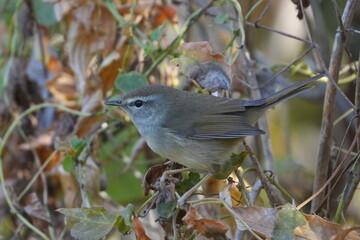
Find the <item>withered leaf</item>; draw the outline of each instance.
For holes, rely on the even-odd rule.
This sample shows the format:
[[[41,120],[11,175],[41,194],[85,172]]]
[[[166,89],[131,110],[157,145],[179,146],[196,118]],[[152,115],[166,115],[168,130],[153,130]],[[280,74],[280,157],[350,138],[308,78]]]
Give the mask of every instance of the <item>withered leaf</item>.
[[[298,239],[302,238],[309,239],[337,239],[356,240],[354,239],[360,240],[360,235],[353,231],[349,232],[346,230],[350,229],[346,226],[335,223],[330,222],[316,215],[310,215],[304,214],[307,223],[294,229],[294,233]]]
[[[161,164],[155,165],[150,168],[146,173],[144,177],[144,179],[142,185],[144,189],[144,195],[146,195],[147,196],[150,190],[154,188],[152,187],[156,182],[162,175],[166,169],[167,167],[167,165],[163,163]]]
[[[201,235],[206,237],[215,239],[219,237],[220,236],[224,236],[228,229],[220,220],[213,221],[215,220],[207,219],[203,218],[199,219],[199,215],[194,207],[190,206],[189,210],[188,211],[184,217],[182,218],[183,222],[187,225],[187,230],[198,230]]]
[[[32,192],[26,197],[24,211],[25,211],[27,215],[29,215],[34,225],[43,230],[45,230],[51,223],[49,219],[47,218],[44,207],[42,203],[35,192]]]
[[[138,240],[151,240],[146,234],[144,229],[138,217],[134,216],[133,218],[134,224],[134,231]]]
[[[266,237],[267,238],[271,239],[275,224],[276,219],[276,215],[278,210],[273,208],[269,208],[254,206],[256,207],[235,207],[233,208],[238,215],[250,228],[252,230]],[[238,229],[243,230],[249,230],[245,225],[236,218],[235,218]]]

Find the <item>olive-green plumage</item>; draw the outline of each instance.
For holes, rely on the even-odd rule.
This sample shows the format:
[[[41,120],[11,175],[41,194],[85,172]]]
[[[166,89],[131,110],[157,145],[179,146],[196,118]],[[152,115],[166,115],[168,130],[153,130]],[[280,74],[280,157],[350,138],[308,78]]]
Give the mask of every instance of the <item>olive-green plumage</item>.
[[[164,157],[191,168],[215,173],[223,163],[228,160],[235,147],[245,136],[261,134],[265,132],[253,126],[266,110],[312,87],[312,83],[323,76],[319,75],[288,87],[266,98],[252,101],[218,97],[179,90],[165,86],[155,85],[143,87],[127,94],[120,101],[109,101],[105,104],[119,106],[124,109],[152,150]]]

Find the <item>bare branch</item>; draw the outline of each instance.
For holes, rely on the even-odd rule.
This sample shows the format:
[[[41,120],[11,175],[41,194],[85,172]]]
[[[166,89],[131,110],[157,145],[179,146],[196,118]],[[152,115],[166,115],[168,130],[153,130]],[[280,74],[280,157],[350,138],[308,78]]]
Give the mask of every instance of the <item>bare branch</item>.
[[[321,129],[320,142],[317,157],[317,162],[313,192],[317,192],[325,183],[328,175],[330,151],[332,143],[333,116],[335,104],[336,90],[334,85],[331,81],[328,81],[325,96],[323,112],[323,120]],[[340,68],[341,67],[342,55],[345,43],[345,36],[343,31],[336,33],[330,62],[329,73],[330,77],[335,81],[335,85],[338,81]],[[349,26],[355,10],[356,0],[349,0],[346,5],[342,18],[342,25],[346,28]],[[318,207],[324,195],[323,191],[313,200],[311,210],[315,211]]]

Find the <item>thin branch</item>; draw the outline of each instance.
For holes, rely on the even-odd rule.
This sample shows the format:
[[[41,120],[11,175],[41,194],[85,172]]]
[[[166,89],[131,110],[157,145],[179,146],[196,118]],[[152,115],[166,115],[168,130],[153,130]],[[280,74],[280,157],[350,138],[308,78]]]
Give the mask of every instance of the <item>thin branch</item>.
[[[247,191],[245,183],[243,179],[239,170],[237,168],[234,172],[238,179],[238,183],[236,187],[239,189],[242,194],[242,198],[243,198],[246,205],[247,206],[253,206],[253,202],[250,201],[250,199],[248,191]]]
[[[360,181],[360,156],[359,152],[360,146],[360,134],[357,138],[357,150],[358,154],[355,158],[356,160],[352,167],[350,171],[348,171],[348,176],[346,180],[346,184],[340,198],[337,210],[334,219],[334,221],[339,222],[341,214],[342,214],[345,209],[347,209],[352,199],[355,192]],[[357,71],[358,75],[356,80],[355,103],[356,108],[359,109],[360,107],[360,60],[359,63]],[[360,120],[358,117],[357,119],[357,126],[359,129],[360,125]]]
[[[354,148],[356,144],[358,136],[360,135],[360,127],[358,128],[357,128],[355,137],[352,142],[346,154],[338,165],[338,166],[332,174],[322,186],[311,196],[299,205],[298,205],[296,209],[299,210],[306,205],[311,201],[317,197],[331,182],[337,175],[343,167],[343,165],[350,155]],[[319,201],[319,206],[321,203],[321,201]]]
[[[249,146],[244,140],[243,143],[244,147],[245,145],[245,150],[249,152],[249,156],[256,170],[263,187],[267,195],[272,206],[275,206],[285,204],[286,202],[282,196],[279,190],[274,187],[269,181],[256,157]]]
[[[70,113],[82,116],[92,116],[92,114],[84,113],[76,111],[72,109],[67,108],[61,105],[49,103],[44,103],[42,104],[36,105],[28,109],[22,113],[14,120],[5,133],[3,137],[0,142],[0,182],[1,188],[3,192],[5,200],[10,208],[11,213],[15,214],[18,219],[26,226],[32,230],[39,235],[42,239],[48,239],[48,237],[42,232],[27,220],[16,208],[10,197],[10,195],[6,187],[4,174],[3,167],[3,159],[2,155],[6,145],[12,133],[23,118],[30,114],[43,108],[49,107],[53,107]]]
[[[328,175],[330,151],[332,143],[333,118],[335,105],[336,89],[335,85],[337,84],[342,60],[342,55],[345,43],[344,31],[336,33],[330,62],[329,75],[334,81],[334,83],[328,81],[325,95],[323,113],[323,118],[320,136],[320,142],[317,156],[317,160],[315,178],[313,192],[318,192],[322,187],[326,181]],[[346,27],[349,26],[355,10],[356,0],[349,0],[346,5],[342,19],[342,25]],[[324,196],[324,193],[319,193],[317,197],[313,200],[311,208],[312,212],[316,210]]]
[[[180,45],[180,43],[193,24],[197,22],[197,21],[202,15],[206,13],[207,9],[208,9],[218,0],[211,0],[206,6],[202,8],[197,10],[188,17],[184,25],[184,26],[178,35],[170,44],[165,50],[153,63],[145,73],[144,76],[149,77],[150,75],[159,64],[175,49]]]
[[[43,171],[51,161],[53,158],[58,152],[56,149],[55,151],[51,153],[51,154],[41,166],[38,170],[33,176],[32,178],[21,193],[18,195],[17,200],[20,200],[28,191],[36,181],[41,174],[43,174]]]

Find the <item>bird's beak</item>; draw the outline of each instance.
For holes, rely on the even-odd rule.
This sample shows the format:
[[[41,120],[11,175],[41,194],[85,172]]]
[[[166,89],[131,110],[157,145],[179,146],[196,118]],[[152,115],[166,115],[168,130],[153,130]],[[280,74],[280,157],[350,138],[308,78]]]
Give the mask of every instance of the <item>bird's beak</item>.
[[[105,104],[106,105],[116,106],[123,107],[125,103],[121,101],[117,100],[112,100],[114,101],[106,101]]]

